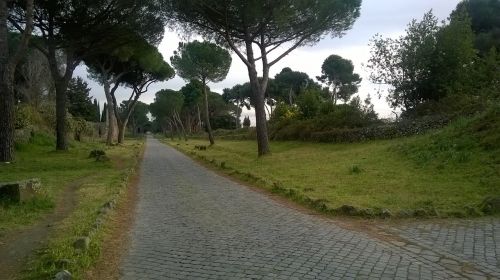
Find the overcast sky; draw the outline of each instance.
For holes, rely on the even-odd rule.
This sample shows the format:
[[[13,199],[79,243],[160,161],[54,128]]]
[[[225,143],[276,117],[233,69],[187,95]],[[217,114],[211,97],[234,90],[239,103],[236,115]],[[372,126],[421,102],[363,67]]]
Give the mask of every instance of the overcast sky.
[[[283,67],[289,67],[294,70],[307,73],[313,79],[320,74],[323,61],[331,54],[336,54],[353,61],[356,71],[364,78],[358,93],[363,100],[367,95],[371,94],[375,109],[381,117],[391,117],[392,112],[383,96],[380,100],[376,95],[376,86],[371,84],[368,80],[369,73],[361,66],[366,63],[369,57],[369,41],[377,32],[385,37],[396,37],[403,34],[407,24],[413,19],[421,19],[426,12],[432,9],[435,15],[441,20],[446,19],[460,0],[363,0],[360,16],[350,31],[342,38],[325,38],[315,46],[298,48],[271,68],[270,77],[274,77]],[[248,78],[246,67],[237,56],[233,53],[233,63],[226,79],[222,82],[215,84],[209,84],[212,91],[222,93],[223,89],[247,82]],[[186,82],[178,77],[168,81],[155,84],[150,87],[148,92],[143,95],[140,100],[146,103],[151,103],[157,91],[167,88],[177,90],[181,88]],[[158,47],[167,63],[181,40],[176,33],[167,31],[162,42]],[[92,81],[88,81],[92,89],[91,94],[100,101],[101,105],[105,102],[105,98],[102,87]],[[116,98],[121,99],[129,98],[129,89],[118,89]],[[86,79],[86,66],[80,66],[75,70],[75,75]],[[248,115],[253,119],[253,112],[243,112]]]

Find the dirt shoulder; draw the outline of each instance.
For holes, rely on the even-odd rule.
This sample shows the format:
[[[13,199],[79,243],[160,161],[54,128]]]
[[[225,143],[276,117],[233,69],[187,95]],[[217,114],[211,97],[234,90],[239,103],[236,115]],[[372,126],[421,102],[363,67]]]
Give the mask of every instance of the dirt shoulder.
[[[129,181],[126,195],[121,198],[115,209],[108,219],[108,225],[105,229],[100,256],[95,265],[88,270],[84,275],[84,279],[93,280],[116,279],[120,279],[120,266],[122,258],[127,251],[129,242],[129,232],[134,222],[135,210],[138,198],[138,185],[140,177],[139,171],[143,156],[141,153],[140,159],[136,167],[134,174]]]

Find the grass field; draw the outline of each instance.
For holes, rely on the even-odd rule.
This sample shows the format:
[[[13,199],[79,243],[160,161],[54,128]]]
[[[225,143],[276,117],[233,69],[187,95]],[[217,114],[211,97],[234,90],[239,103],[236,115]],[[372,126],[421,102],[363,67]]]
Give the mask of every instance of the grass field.
[[[76,192],[76,198],[78,202],[73,212],[55,230],[56,234],[50,241],[46,249],[40,251],[38,256],[27,265],[28,269],[23,275],[22,279],[51,279],[57,271],[54,261],[60,259],[67,259],[72,260],[69,269],[77,279],[84,269],[90,266],[99,254],[100,240],[99,234],[93,239],[89,251],[78,255],[72,247],[73,240],[89,231],[95,219],[99,208],[121,190],[126,185],[128,176],[136,164],[143,147],[143,140],[127,140],[123,146],[106,147],[101,143],[73,143],[68,152],[54,152],[54,140],[51,136],[37,135],[31,143],[19,145],[16,152],[16,161],[11,164],[0,166],[0,181],[11,181],[32,178],[40,178],[43,186],[43,193],[37,200],[18,205],[6,202],[2,202],[0,209],[0,234],[6,235],[13,231],[20,230],[24,227],[28,227],[54,208],[57,200],[67,186],[76,180],[81,180],[82,184]],[[107,162],[96,162],[94,158],[89,158],[89,152],[94,149],[103,149],[111,160]]]
[[[478,215],[477,209],[486,196],[500,196],[500,156],[497,149],[484,149],[474,133],[463,132],[474,125],[474,120],[460,120],[445,130],[410,138],[349,144],[328,144],[297,142],[271,142],[272,154],[261,158],[256,157],[257,148],[255,141],[216,141],[215,145],[204,151],[195,150],[194,145],[207,145],[206,140],[168,141],[174,147],[219,166],[223,161],[224,172],[272,190],[279,186],[279,191],[305,202],[320,202],[320,208],[333,209],[346,205],[354,206],[358,208],[389,209],[393,214],[400,213],[402,217],[415,210],[424,210],[435,215],[436,210],[439,216],[455,216]]]

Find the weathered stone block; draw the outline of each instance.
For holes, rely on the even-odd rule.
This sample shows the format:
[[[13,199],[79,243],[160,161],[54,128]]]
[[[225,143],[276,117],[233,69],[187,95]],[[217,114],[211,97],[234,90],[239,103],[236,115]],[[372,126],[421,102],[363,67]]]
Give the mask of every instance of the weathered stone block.
[[[0,199],[8,199],[14,202],[22,202],[27,201],[34,198],[38,194],[41,192],[42,185],[41,185],[40,179],[30,179],[30,180],[14,182],[0,183]]]
[[[58,272],[55,276],[55,280],[69,280],[73,279],[73,278],[70,272],[66,270],[65,270]]]
[[[87,250],[90,244],[90,238],[85,236],[86,237],[81,237],[76,240],[73,244],[73,247],[78,250],[84,251]]]

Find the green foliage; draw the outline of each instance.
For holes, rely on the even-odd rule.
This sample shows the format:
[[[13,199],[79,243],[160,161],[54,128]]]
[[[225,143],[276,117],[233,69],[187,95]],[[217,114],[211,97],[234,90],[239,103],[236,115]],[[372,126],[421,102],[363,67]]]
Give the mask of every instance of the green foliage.
[[[229,70],[232,60],[228,51],[210,42],[200,42],[195,40],[195,41],[187,43],[179,43],[178,49],[171,58],[171,62],[177,71],[179,76],[187,80],[196,79],[203,82],[218,82],[224,80]]]
[[[138,129],[140,129],[143,133],[146,127],[150,124],[150,121],[148,116],[149,110],[149,105],[144,103],[140,101],[138,101],[135,105],[134,109],[130,117],[128,122],[128,126],[132,131],[134,135],[136,134]],[[124,113],[126,106],[126,101],[123,101],[120,107],[121,107],[120,111]]]
[[[482,113],[471,118],[463,118],[455,120],[450,126],[442,130],[425,136],[416,141],[410,141],[394,146],[394,149],[413,161],[418,166],[422,168],[433,168],[440,170],[453,168],[458,169],[465,169],[467,174],[481,178],[477,183],[477,187],[478,191],[490,190],[496,190],[500,181],[498,177],[497,169],[500,162],[500,109],[497,105]],[[482,166],[478,171],[477,166]]]
[[[352,164],[349,168],[349,173],[352,174],[357,174],[361,173],[362,170],[361,169],[357,164]]]
[[[266,102],[266,92],[269,80],[269,69],[296,48],[301,46],[315,44],[324,36],[340,37],[346,30],[350,29],[359,15],[361,0],[319,1],[254,1],[250,2],[241,0],[235,1],[186,1],[170,0],[165,2],[165,11],[172,27],[181,29],[187,34],[197,33],[210,41],[215,41],[231,48],[248,68],[248,74],[251,82],[252,100],[256,113],[256,124],[258,135],[258,154],[263,155],[270,153],[266,129],[267,129],[265,112]],[[267,54],[288,43],[289,47],[280,54],[275,53],[272,61]],[[262,79],[259,79],[256,63],[259,59],[262,63]],[[256,57],[252,45],[259,45],[260,57]],[[213,139],[208,132],[212,144]],[[272,99],[267,102],[273,103]]]
[[[36,177],[41,179],[43,192],[40,197],[30,202],[19,205],[5,205],[0,203],[0,236],[9,236],[32,225],[46,227],[39,223],[47,213],[54,209],[64,194],[73,193],[69,196],[78,200],[73,209],[68,215],[64,222],[55,224],[54,235],[50,237],[44,249],[38,251],[23,269],[20,279],[52,279],[59,270],[54,264],[57,260],[66,259],[72,259],[71,265],[67,267],[76,279],[83,278],[84,271],[98,260],[102,239],[102,233],[105,229],[105,225],[94,235],[90,249],[82,253],[75,253],[72,244],[77,237],[87,235],[95,222],[98,209],[106,202],[116,197],[117,192],[122,193],[131,173],[131,168],[135,167],[142,145],[137,141],[128,141],[122,146],[106,147],[101,143],[73,143],[71,150],[64,152],[55,152],[53,144],[55,140],[54,136],[45,134],[36,133],[30,143],[23,144],[17,151],[16,162],[0,167],[0,182],[11,181]],[[97,164],[94,159],[88,158],[89,152],[96,149],[105,150],[111,161]]]
[[[457,15],[468,14],[471,20],[472,25],[472,29],[476,35],[475,38],[475,46],[483,55],[488,53],[493,48],[500,49],[500,1],[496,0],[465,0],[460,2],[452,13],[452,19]]]
[[[203,86],[201,82],[197,80],[190,80],[190,82],[181,88],[180,91],[184,97],[184,105],[187,109],[192,110],[196,107],[202,104],[203,90]],[[209,91],[209,88],[206,89]]]
[[[299,96],[297,101],[297,105],[301,113],[301,116],[306,119],[314,118],[317,115],[321,105],[320,96],[320,92],[312,90],[307,90],[305,93]]]
[[[152,115],[158,120],[163,120],[171,117],[175,114],[181,111],[184,103],[184,96],[180,92],[171,90],[161,90],[155,94],[155,98],[154,102],[150,104],[150,110]]]
[[[322,75],[318,77],[318,80],[326,84],[330,87],[332,87],[331,100],[335,105],[339,99],[345,103],[347,103],[351,96],[357,92],[361,79],[359,75],[354,72],[354,67],[352,61],[343,58],[337,55],[332,55],[325,59],[322,65]]]
[[[500,58],[500,53],[496,48],[492,48],[480,58],[475,61],[475,71],[473,74],[473,82],[474,90],[479,93],[480,97],[490,100],[500,100],[500,76],[499,72]]]
[[[239,107],[241,108],[245,107],[250,110],[251,104],[251,91],[250,84],[246,83],[242,85],[238,84],[229,89],[229,88],[224,89],[223,92],[222,96],[223,98],[226,102],[230,102],[235,104]]]
[[[406,30],[406,35],[402,36],[397,39],[393,39],[389,38],[385,39],[378,35],[373,38],[371,42],[371,55],[367,67],[371,69],[370,80],[375,83],[380,84],[387,84],[390,86],[388,99],[391,103],[391,106],[396,108],[400,107],[406,110],[413,108],[422,102],[428,100],[437,99],[429,89],[430,86],[428,82],[431,76],[429,71],[434,63],[433,58],[435,51],[437,33],[439,29],[438,22],[432,12],[426,13],[421,21],[413,20],[408,26]]]
[[[71,79],[69,83],[67,91],[68,105],[68,110],[71,115],[76,118],[81,118],[88,121],[96,121],[96,110],[95,106],[92,102],[92,99],[90,95],[90,89],[87,82],[86,82],[80,77]]]
[[[428,89],[434,92],[435,96],[439,99],[447,95],[462,94],[466,93],[471,94],[473,89],[472,86],[474,83],[472,76],[475,65],[476,53],[473,42],[474,38],[469,18],[465,15],[456,15],[449,24],[441,28],[436,36],[436,44],[433,56],[434,64],[430,67],[431,75],[428,82],[431,84]]]
[[[15,129],[22,129],[26,128],[30,125],[32,124],[31,113],[30,107],[28,106],[16,106],[15,115],[15,123],[14,125]]]
[[[91,125],[85,119],[81,118],[70,117],[72,118],[68,118],[69,122],[69,127],[73,132],[74,136],[74,140],[79,141],[79,142],[83,141],[83,136],[87,136],[91,137],[93,133],[93,129]]]
[[[278,104],[273,111],[273,113],[271,117],[271,122],[275,122],[288,124],[289,123],[300,118],[300,112],[297,106],[291,105],[289,105],[285,103],[278,103]]]
[[[211,119],[219,119],[220,123],[218,124],[226,123],[226,125],[217,127],[226,129],[235,128],[234,121],[234,117],[230,114],[235,111],[235,105],[226,103],[221,95],[217,93],[213,92],[209,92],[208,95],[209,110],[209,114]]]
[[[379,36],[373,37],[371,45],[372,51],[368,66],[372,71],[370,78],[372,82],[386,84],[390,86],[388,99],[394,108],[400,108],[405,112],[404,116],[415,115],[415,112],[421,111],[418,107],[428,103],[450,107],[447,103],[460,101],[461,96],[468,95],[474,96],[481,95],[486,83],[478,84],[477,82],[483,74],[480,69],[483,64],[477,56],[473,46],[474,35],[471,29],[469,17],[463,13],[455,13],[449,23],[439,26],[437,20],[431,12],[427,12],[421,22],[414,20],[409,24],[405,35],[397,39],[384,39]],[[456,96],[444,102],[441,101],[448,96]],[[430,114],[439,114],[441,110],[437,109]]]
[[[448,123],[448,119],[438,118],[424,118],[417,121],[412,121],[404,120],[399,122],[387,124],[379,124],[363,127],[345,128],[339,127],[325,128],[321,130],[311,132],[307,137],[302,140],[306,140],[329,143],[347,143],[358,142],[381,139],[393,139],[424,134],[430,130],[442,128],[444,126]],[[291,140],[286,138],[283,140]]]
[[[175,73],[171,66],[166,62],[164,60],[162,55],[155,46],[143,40],[140,40],[132,45],[133,51],[132,55],[126,61],[122,61],[122,64],[115,65],[112,71],[114,75],[124,74],[120,79],[120,82],[133,89],[139,95],[143,93],[151,83],[170,79],[174,77]],[[114,59],[121,60],[121,58],[116,58]]]
[[[321,102],[320,96],[318,91],[310,90],[299,96],[298,104],[290,106],[280,102],[274,110],[269,123],[270,133],[271,139],[280,140],[312,140],[319,141],[312,135],[319,135],[329,134],[333,131],[357,130],[359,128],[371,126],[380,123],[368,98],[365,105],[360,104],[359,97],[353,98],[352,102],[348,104],[336,105],[330,102]],[[332,137],[331,141],[336,142],[337,137]],[[341,138],[346,141],[345,137]]]
[[[169,16],[171,26],[183,28],[187,33],[196,33],[228,44],[230,40],[237,43],[244,41],[245,36],[252,38],[260,38],[261,33],[266,40],[266,47],[271,47],[280,42],[295,42],[302,46],[316,42],[325,35],[338,36],[350,28],[359,14],[361,1],[317,1],[313,2],[303,1],[255,1],[251,3],[242,0],[228,2],[214,1],[173,1],[165,1],[164,10]]]
[[[304,142],[271,142],[273,154],[260,159],[254,155],[255,143],[251,141],[220,141],[210,149],[202,152],[205,159],[214,159],[216,163],[225,162],[226,169],[220,171],[269,190],[279,192],[296,201],[328,213],[338,214],[337,209],[344,205],[351,205],[358,209],[371,208],[373,213],[378,213],[377,209],[385,208],[390,210],[395,216],[408,217],[408,213],[427,216],[436,214],[441,217],[455,216],[459,213],[464,216],[471,216],[483,215],[477,209],[485,197],[498,197],[500,193],[499,185],[500,177],[496,171],[498,167],[491,155],[494,150],[475,149],[469,150],[470,141],[454,141],[455,135],[462,135],[466,131],[482,130],[469,124],[461,126],[466,130],[456,134],[442,134],[444,147],[458,143],[463,152],[451,162],[448,156],[439,156],[422,165],[410,157],[414,152],[405,153],[403,147],[417,145],[422,152],[431,144],[429,136],[415,136],[409,138],[346,144],[327,144]],[[496,115],[491,113],[487,122],[491,125],[498,123],[498,110]],[[187,152],[201,141],[194,140],[190,146],[181,145],[177,147]],[[472,123],[485,123],[484,117]],[[494,132],[489,129],[484,135],[490,135]],[[432,152],[442,153],[438,148]]]
[[[315,83],[306,73],[295,71],[287,67],[282,69],[280,73],[277,74],[271,82],[271,84],[268,88],[268,95],[279,102],[284,102],[290,104],[294,104],[298,96],[308,89],[316,88],[318,89],[321,87]]]

